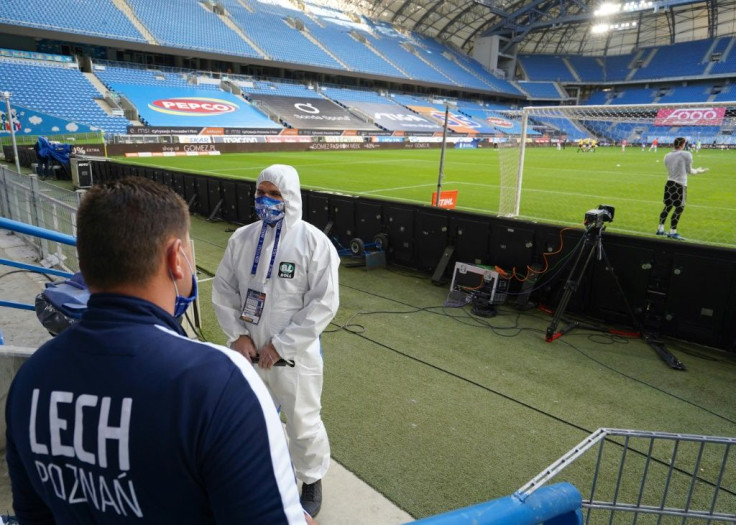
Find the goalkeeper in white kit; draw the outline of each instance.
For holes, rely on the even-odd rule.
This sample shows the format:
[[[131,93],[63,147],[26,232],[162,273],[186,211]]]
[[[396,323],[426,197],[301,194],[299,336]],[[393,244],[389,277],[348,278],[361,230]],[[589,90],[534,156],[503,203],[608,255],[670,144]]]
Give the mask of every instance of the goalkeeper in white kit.
[[[678,240],[686,240],[677,231],[678,222],[685,208],[687,189],[687,179],[689,174],[697,174],[707,172],[707,168],[692,168],[693,156],[689,151],[684,151],[688,141],[683,137],[677,137],[674,141],[674,150],[666,155],[664,160],[668,173],[668,178],[664,191],[664,208],[660,214],[659,223],[656,235],[665,235],[670,238]],[[674,211],[670,219],[670,231],[665,233],[665,223],[668,215],[674,207]]]

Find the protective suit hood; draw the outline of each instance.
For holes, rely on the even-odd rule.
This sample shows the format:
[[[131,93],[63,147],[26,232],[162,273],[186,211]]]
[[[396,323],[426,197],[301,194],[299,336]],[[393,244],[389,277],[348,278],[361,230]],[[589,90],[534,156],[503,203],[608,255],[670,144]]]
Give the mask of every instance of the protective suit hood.
[[[263,181],[269,182],[275,185],[280,191],[284,200],[285,216],[284,220],[287,227],[292,226],[302,219],[302,203],[299,177],[297,171],[291,166],[278,164],[274,164],[264,169],[259,175],[256,182],[256,187]]]

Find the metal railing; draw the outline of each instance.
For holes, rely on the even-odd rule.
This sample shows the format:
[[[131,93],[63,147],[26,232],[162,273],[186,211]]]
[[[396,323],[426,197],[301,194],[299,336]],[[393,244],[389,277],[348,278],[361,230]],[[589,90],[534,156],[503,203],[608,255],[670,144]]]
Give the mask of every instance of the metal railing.
[[[515,493],[522,500],[532,495],[546,483],[566,471],[564,480],[573,483],[583,494],[582,506],[586,523],[677,523],[681,525],[692,523],[736,523],[736,485],[734,474],[736,438],[620,429],[600,428]]]
[[[556,525],[611,524],[735,524],[736,520],[735,438],[620,429],[601,428],[585,439],[512,495],[416,521],[423,525],[522,525],[552,524]],[[552,485],[546,484],[556,478],[560,481]]]
[[[0,166],[0,216],[48,230],[76,237],[76,219],[77,209],[84,191],[70,191],[39,180],[36,175],[20,175],[6,167]],[[36,250],[42,265],[46,267],[56,267],[75,273],[79,268],[75,247],[55,241],[21,233],[27,244]]]

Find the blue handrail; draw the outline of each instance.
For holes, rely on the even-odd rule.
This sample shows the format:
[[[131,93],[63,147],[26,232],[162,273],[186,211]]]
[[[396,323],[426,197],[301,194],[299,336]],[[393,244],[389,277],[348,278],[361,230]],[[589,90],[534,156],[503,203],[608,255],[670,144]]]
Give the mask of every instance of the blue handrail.
[[[564,482],[540,488],[527,497],[523,499],[516,494],[448,512],[412,522],[413,524],[432,525],[534,525],[540,524],[559,525],[582,525],[583,521],[582,509],[582,496],[576,487],[569,483]]]
[[[0,228],[49,240],[73,246],[76,246],[76,239],[74,236],[49,230],[6,218],[0,217]],[[63,277],[71,277],[75,274],[41,266],[36,266],[0,258],[0,265],[8,266],[38,273]],[[35,305],[0,300],[0,307],[9,307],[18,309],[35,311]]]
[[[20,233],[34,236],[72,246],[76,246],[76,239],[74,236],[42,228],[6,218],[0,217],[0,228],[6,229]]]

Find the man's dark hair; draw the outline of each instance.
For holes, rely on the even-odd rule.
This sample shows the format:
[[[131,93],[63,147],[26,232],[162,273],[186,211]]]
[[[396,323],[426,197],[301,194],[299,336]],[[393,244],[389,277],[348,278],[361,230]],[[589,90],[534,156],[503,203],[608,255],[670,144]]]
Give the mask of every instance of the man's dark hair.
[[[138,177],[131,177],[92,187],[81,201],[77,217],[77,247],[81,272],[88,285],[103,290],[112,286],[130,283],[143,284],[153,276],[161,263],[165,241],[172,236],[184,238],[189,230],[189,217],[187,204],[172,189],[150,180]]]
[[[683,137],[676,137],[674,141],[674,145],[675,149],[678,149],[687,143],[687,139]]]

